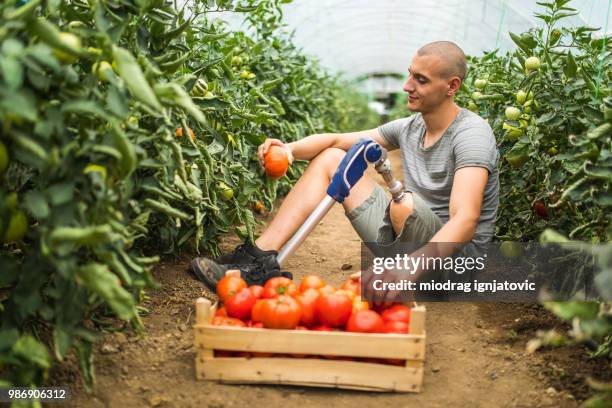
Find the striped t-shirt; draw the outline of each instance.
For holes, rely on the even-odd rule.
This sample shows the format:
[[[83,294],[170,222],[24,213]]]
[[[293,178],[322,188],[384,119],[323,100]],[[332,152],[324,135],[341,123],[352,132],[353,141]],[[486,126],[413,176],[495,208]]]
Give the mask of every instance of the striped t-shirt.
[[[463,167],[473,166],[487,168],[489,176],[485,189],[480,218],[472,242],[478,245],[490,241],[493,236],[499,200],[499,181],[498,166],[499,154],[493,132],[487,121],[467,109],[462,109],[439,140],[434,145],[423,149],[425,130],[425,123],[420,113],[386,123],[377,129],[389,145],[400,150],[403,168],[405,189],[418,193],[444,224],[449,220],[449,202],[455,171]]]

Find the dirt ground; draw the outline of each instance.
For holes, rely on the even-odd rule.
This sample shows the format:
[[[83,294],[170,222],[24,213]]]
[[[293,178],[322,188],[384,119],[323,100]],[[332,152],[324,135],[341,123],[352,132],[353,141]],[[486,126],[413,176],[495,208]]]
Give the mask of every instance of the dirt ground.
[[[53,372],[54,384],[71,387],[72,396],[68,406],[81,407],[235,407],[264,405],[268,407],[306,406],[363,407],[397,406],[445,407],[452,406],[483,407],[576,407],[591,394],[584,380],[588,375],[603,380],[612,380],[609,362],[601,360],[587,361],[585,348],[581,347],[542,350],[530,355],[525,354],[525,345],[538,329],[554,328],[568,329],[537,305],[478,303],[427,303],[427,346],[423,392],[415,394],[374,393],[329,389],[281,386],[229,385],[195,381],[195,351],[193,346],[194,300],[205,294],[204,288],[188,271],[189,255],[177,261],[164,261],[153,273],[163,288],[148,292],[148,298],[143,304],[150,312],[144,319],[146,335],[142,338],[130,333],[109,334],[97,345],[96,366],[97,387],[92,394],[86,393],[73,364],[69,363]],[[292,271],[297,279],[307,274],[317,274],[338,285],[359,268],[360,241],[348,222],[340,205],[336,205],[289,261],[285,269]],[[239,242],[231,237],[223,241],[222,248],[230,249]],[[341,270],[343,263],[353,265],[350,270]]]

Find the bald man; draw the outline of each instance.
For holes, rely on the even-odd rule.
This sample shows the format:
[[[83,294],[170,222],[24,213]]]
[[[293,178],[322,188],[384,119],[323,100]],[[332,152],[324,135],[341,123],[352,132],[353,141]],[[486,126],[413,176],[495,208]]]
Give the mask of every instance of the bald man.
[[[442,242],[484,244],[492,239],[498,204],[498,153],[494,136],[488,123],[476,114],[457,105],[453,99],[468,71],[464,52],[454,43],[441,41],[425,45],[413,56],[408,77],[403,89],[407,94],[407,107],[414,115],[387,123],[375,129],[341,134],[316,134],[288,144],[276,139],[267,139],[259,148],[258,155],[261,163],[268,148],[273,145],[284,147],[292,159],[311,161],[304,173],[286,197],[274,218],[255,242],[247,242],[217,259],[197,258],[192,261],[192,270],[212,290],[226,270],[238,268],[249,284],[262,283],[271,277],[281,274],[276,258],[277,252],[297,230],[324,196],[332,175],[350,147],[362,138],[372,139],[388,150],[400,149],[407,195],[401,203],[392,202],[383,189],[366,175],[355,185],[342,205],[353,227],[364,242],[391,245],[398,242]]]

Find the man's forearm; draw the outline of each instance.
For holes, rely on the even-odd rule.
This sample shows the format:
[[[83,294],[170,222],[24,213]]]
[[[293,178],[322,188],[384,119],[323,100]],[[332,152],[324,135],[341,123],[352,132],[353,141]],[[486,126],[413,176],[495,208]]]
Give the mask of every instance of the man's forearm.
[[[310,160],[317,156],[322,151],[327,148],[333,147],[336,143],[337,139],[337,134],[331,133],[326,133],[324,134],[318,134],[312,135],[288,144],[288,145],[292,152],[294,159],[301,160]]]

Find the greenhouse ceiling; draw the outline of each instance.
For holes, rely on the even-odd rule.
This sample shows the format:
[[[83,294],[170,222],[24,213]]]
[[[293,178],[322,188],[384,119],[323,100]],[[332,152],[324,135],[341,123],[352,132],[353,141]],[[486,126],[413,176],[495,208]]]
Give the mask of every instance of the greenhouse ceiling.
[[[351,79],[378,73],[405,73],[412,55],[421,45],[438,40],[450,40],[460,45],[467,54],[476,55],[499,47],[503,51],[514,47],[508,32],[522,32],[541,23],[533,14],[543,9],[533,0],[449,0],[427,1],[393,0],[380,1],[362,0],[297,0],[283,7],[288,31],[295,30],[295,41],[306,53],[318,57],[323,65],[335,71],[343,72]],[[574,0],[567,5],[580,11],[578,15],[566,20],[566,24],[600,27],[600,34],[605,30],[606,16],[610,14],[609,0]]]

